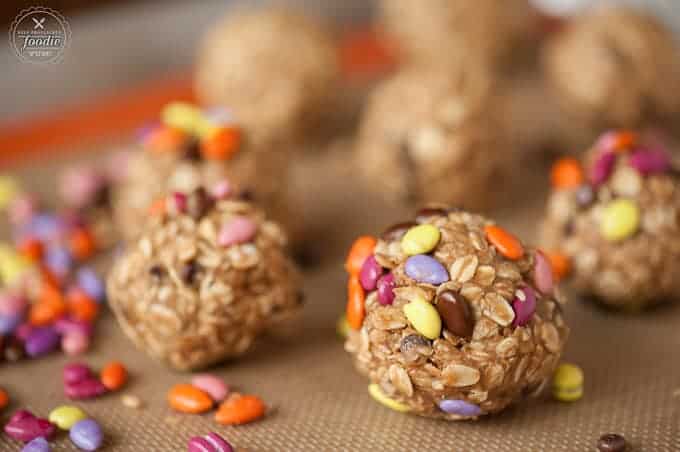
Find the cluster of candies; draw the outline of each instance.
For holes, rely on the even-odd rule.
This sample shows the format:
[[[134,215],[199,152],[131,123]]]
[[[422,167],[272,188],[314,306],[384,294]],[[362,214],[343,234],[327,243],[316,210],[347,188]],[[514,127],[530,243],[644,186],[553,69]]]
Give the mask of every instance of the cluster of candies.
[[[214,108],[206,110],[202,110],[193,105],[179,102],[175,102],[167,105],[161,113],[161,123],[147,127],[140,134],[140,139],[145,148],[153,152],[163,153],[168,152],[184,152],[183,157],[190,159],[199,159],[223,161],[231,159],[238,151],[243,140],[241,128],[234,123],[234,119],[230,112],[223,108]]]
[[[49,414],[47,419],[38,417],[26,410],[20,410],[14,413],[4,427],[5,434],[11,438],[21,442],[26,443],[20,452],[50,452],[51,448],[48,441],[54,437],[58,429],[69,432],[70,439],[79,449],[87,451],[96,451],[102,446],[104,436],[101,427],[97,421],[91,418],[81,408],[71,405],[63,405],[52,410]],[[8,394],[0,387],[0,411],[9,404]]]
[[[634,174],[622,173],[627,177],[617,184],[623,195],[630,191],[630,196],[621,197],[608,201],[603,209],[599,225],[601,236],[608,241],[615,242],[621,241],[633,236],[639,230],[641,218],[639,205],[632,199],[640,184],[639,178],[668,172],[672,170],[671,160],[666,150],[659,146],[643,145],[635,133],[626,131],[604,133],[595,144],[595,154],[592,163],[588,169],[584,169],[576,159],[566,158],[558,160],[552,168],[551,181],[554,188],[560,190],[573,190],[580,209],[587,209],[598,199],[598,190],[609,181],[620,162],[635,170]]]
[[[215,405],[220,404],[214,418],[221,425],[236,425],[245,424],[262,418],[266,412],[266,407],[261,399],[253,395],[244,395],[237,393],[231,393],[228,386],[218,377],[208,374],[193,376],[190,384],[178,384],[172,387],[168,393],[167,398],[169,405],[178,412],[193,414],[200,414],[210,411]]]
[[[128,379],[128,372],[125,366],[119,362],[113,361],[104,366],[98,377],[95,374],[89,366],[81,363],[72,363],[65,366],[63,370],[63,377],[64,393],[68,398],[76,400],[82,400],[95,398],[110,392],[119,390],[125,385]]]
[[[366,293],[377,290],[377,300],[382,305],[391,305],[395,297],[393,290],[395,286],[395,279],[391,272],[386,272],[374,257],[374,249],[377,242],[374,237],[364,236],[357,239],[352,246],[344,266],[349,274],[346,317],[349,327],[357,331],[361,328],[365,315],[365,303]],[[436,226],[429,224],[404,223],[393,226],[383,234],[386,239],[401,236],[401,248],[404,254],[408,256],[404,268],[406,275],[417,282],[435,285],[440,285],[450,280],[449,272],[442,263],[429,254],[435,249],[440,240],[441,234]],[[437,303],[436,307],[424,300],[415,299],[404,306],[404,314],[417,331],[429,339],[436,339],[441,335],[442,321],[452,333],[462,337],[472,337],[473,325],[469,310],[463,303],[452,302]],[[524,249],[519,240],[507,231],[495,225],[487,225],[485,231],[487,240],[507,259],[516,260],[524,257]],[[551,260],[542,252],[535,252],[535,285],[541,292],[549,293],[554,285],[555,273]],[[536,296],[531,288],[524,287],[524,299],[517,298],[511,303],[515,312],[513,326],[523,326],[529,321],[535,309]],[[439,295],[445,301],[458,298],[447,296],[448,290]]]
[[[96,240],[87,222],[75,212],[56,214],[41,210],[36,200],[29,195],[21,194],[16,190],[12,196],[0,196],[5,203],[0,208],[6,209],[13,228],[14,246],[0,243],[0,278],[3,288],[0,293],[0,356],[7,361],[15,361],[25,356],[36,357],[49,353],[60,347],[67,354],[79,354],[88,349],[95,321],[105,298],[105,289],[102,280],[91,267],[83,265],[97,250]]]
[[[229,181],[225,179],[215,184],[209,192],[201,187],[188,194],[175,192],[169,196],[161,198],[151,205],[151,211],[152,215],[187,215],[198,221],[219,201],[228,199],[233,196],[234,190]],[[245,216],[235,216],[221,226],[217,236],[218,244],[223,247],[250,242],[257,232],[257,224],[251,219]]]

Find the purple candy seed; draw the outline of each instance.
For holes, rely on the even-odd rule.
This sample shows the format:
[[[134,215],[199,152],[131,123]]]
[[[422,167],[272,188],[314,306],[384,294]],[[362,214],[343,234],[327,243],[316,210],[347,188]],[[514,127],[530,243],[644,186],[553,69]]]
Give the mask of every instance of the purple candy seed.
[[[92,298],[100,302],[105,298],[105,288],[102,280],[92,268],[84,267],[79,269],[76,276],[77,285]]]
[[[480,407],[474,404],[467,402],[463,400],[451,399],[446,399],[439,402],[439,406],[441,410],[449,414],[454,414],[467,417],[478,416],[483,413]]]
[[[439,261],[428,255],[421,254],[407,258],[405,265],[405,274],[416,281],[436,285],[441,284],[449,280],[449,275],[446,269]]]
[[[71,441],[79,448],[86,451],[94,451],[99,449],[103,442],[103,433],[99,424],[94,419],[85,419],[78,422],[71,427],[69,434]]]
[[[21,452],[50,452],[51,448],[47,440],[43,437],[39,437],[32,440],[24,446],[21,450]]]
[[[51,327],[40,327],[32,331],[27,338],[25,342],[25,349],[28,356],[33,357],[41,356],[49,353],[55,350],[59,343],[60,338],[56,331]]]

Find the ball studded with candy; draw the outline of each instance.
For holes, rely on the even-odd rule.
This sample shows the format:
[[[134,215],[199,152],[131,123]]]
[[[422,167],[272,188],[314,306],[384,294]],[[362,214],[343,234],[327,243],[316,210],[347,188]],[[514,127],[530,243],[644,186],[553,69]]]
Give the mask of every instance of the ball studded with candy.
[[[602,135],[585,157],[584,162],[569,158],[559,160],[552,169],[553,190],[549,200],[543,231],[543,238],[546,249],[557,252],[559,260],[571,263],[572,281],[576,289],[611,306],[634,310],[654,303],[680,298],[680,280],[677,276],[680,262],[680,177],[673,165],[669,154],[662,145],[645,142],[632,132],[618,131]]]
[[[116,262],[108,280],[108,293],[111,306],[122,328],[138,347],[175,368],[185,370],[200,368],[245,353],[259,334],[269,326],[294,314],[300,306],[299,274],[285,252],[286,238],[280,227],[266,218],[262,210],[250,203],[231,197],[222,190],[222,183],[209,192],[201,188],[189,193],[176,192],[165,198],[137,241],[130,243],[126,253]]]
[[[379,239],[362,236],[351,248],[346,267],[349,272],[347,318],[350,328],[346,348],[354,357],[356,367],[371,380],[370,393],[378,401],[392,408],[424,416],[453,420],[472,419],[502,410],[526,395],[540,391],[556,367],[568,334],[562,315],[561,298],[554,284],[550,263],[541,252],[526,247],[512,234],[484,217],[453,209],[429,208],[419,212],[415,220],[394,225],[386,230]]]
[[[419,69],[408,69],[385,82],[372,95],[362,121],[357,151],[357,164],[370,186],[393,198],[405,201],[419,201],[453,203],[472,208],[489,206],[512,165],[514,154],[504,132],[494,104],[495,94],[486,76],[447,71]]]
[[[114,219],[123,237],[128,240],[135,238],[142,228],[153,204],[166,194],[175,191],[188,193],[201,186],[210,186],[228,177],[233,189],[254,198],[278,220],[284,220],[284,198],[288,156],[285,150],[271,143],[255,145],[249,140],[248,132],[238,124],[230,111],[221,108],[202,110],[191,104],[171,103],[162,112],[160,124],[153,125],[141,131],[139,139],[141,149],[129,158],[125,177],[115,187],[112,198]]]
[[[202,103],[209,105],[226,105],[233,109],[251,132],[256,142],[271,135],[297,140],[302,132],[309,131],[331,107],[335,100],[339,71],[333,39],[324,26],[310,18],[293,12],[276,9],[266,9],[258,11],[245,11],[231,14],[207,32],[198,53],[195,90]]]

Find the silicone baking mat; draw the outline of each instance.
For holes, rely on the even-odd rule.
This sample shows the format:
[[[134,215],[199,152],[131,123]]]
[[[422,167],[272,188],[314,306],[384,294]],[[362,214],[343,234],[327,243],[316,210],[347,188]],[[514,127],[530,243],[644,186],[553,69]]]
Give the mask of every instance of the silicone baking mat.
[[[173,414],[164,400],[171,385],[189,380],[189,375],[172,372],[132,347],[109,314],[97,326],[94,347],[81,359],[96,367],[112,359],[124,361],[133,377],[124,391],[78,404],[104,425],[107,451],[185,451],[189,437],[217,430],[241,451],[383,451],[565,451],[592,451],[601,433],[620,432],[631,442],[633,451],[680,451],[680,362],[677,358],[680,347],[680,302],[636,316],[613,314],[573,298],[565,311],[572,330],[564,359],[582,366],[585,373],[585,397],[574,404],[555,403],[548,395],[477,422],[449,423],[396,413],[374,402],[367,393],[367,382],[355,372],[334,327],[345,303],[345,277],[341,264],[348,246],[359,233],[379,233],[386,225],[413,215],[412,209],[399,208],[363,191],[365,187],[354,175],[346,142],[327,150],[317,149],[296,156],[295,185],[306,215],[307,237],[321,259],[305,272],[306,307],[298,324],[267,336],[243,359],[210,369],[240,391],[261,395],[272,411],[263,421],[239,427],[220,427],[208,416]],[[4,421],[14,409],[25,407],[42,416],[66,401],[61,388],[61,368],[69,360],[58,354],[45,358],[13,365],[0,364],[0,384],[10,392],[14,404],[0,416]],[[543,200],[539,188],[547,185],[541,169],[535,168],[536,179],[510,191],[503,210],[491,212],[499,221],[531,240]],[[27,167],[15,172],[27,186],[49,195],[54,183],[55,170],[82,158],[73,156],[48,165]],[[141,398],[145,406],[140,411],[122,406],[120,395],[133,394]],[[53,444],[56,451],[76,450],[63,433]],[[20,445],[1,435],[0,451],[19,451]]]

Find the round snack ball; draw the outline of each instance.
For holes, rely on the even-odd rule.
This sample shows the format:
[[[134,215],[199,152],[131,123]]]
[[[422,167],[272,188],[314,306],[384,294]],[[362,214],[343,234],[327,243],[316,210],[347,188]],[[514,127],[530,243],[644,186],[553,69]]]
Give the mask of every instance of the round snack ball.
[[[570,159],[567,165],[564,159],[554,164],[552,177],[553,189],[548,202],[543,228],[543,244],[549,252],[570,262],[572,283],[577,290],[610,306],[635,311],[648,305],[680,297],[680,281],[677,277],[680,259],[680,176],[667,151],[659,144],[646,143],[633,132],[615,131],[604,134],[586,154],[582,163]],[[558,174],[566,171],[574,173],[568,177]]]
[[[143,227],[151,208],[165,194],[175,192],[188,193],[202,186],[212,186],[228,177],[231,183],[226,192],[247,192],[279,221],[286,220],[285,206],[286,182],[288,171],[288,155],[284,148],[273,142],[255,145],[247,132],[223,109],[201,110],[190,104],[174,103],[166,106],[163,112],[161,124],[152,126],[141,134],[137,151],[129,158],[126,174],[111,193],[114,219],[124,239],[129,240],[135,239]]]
[[[488,76],[414,68],[408,68],[379,86],[371,97],[362,120],[356,155],[358,168],[371,186],[392,198],[404,201],[444,202],[471,208],[487,207],[493,203],[493,193],[498,193],[504,176],[512,166],[513,150],[506,140],[501,122],[495,113],[495,93],[491,91]]]
[[[379,265],[377,290],[370,290],[371,282],[362,278],[359,297],[364,312],[350,328],[345,347],[353,356],[356,368],[370,379],[369,392],[374,399],[395,410],[430,417],[451,420],[475,419],[483,415],[498,412],[527,395],[538,393],[550,379],[557,365],[569,332],[562,316],[562,299],[550,276],[544,270],[545,261],[540,252],[526,247],[512,234],[484,217],[457,209],[434,207],[420,212],[414,221],[398,224],[383,232],[367,262],[374,259]],[[348,316],[355,311],[355,300],[349,298]],[[387,289],[379,282],[390,280]]]
[[[201,102],[208,105],[221,105],[230,107],[253,133],[256,141],[268,136],[296,139],[300,133],[311,129],[332,105],[339,77],[339,69],[334,42],[328,30],[311,18],[288,10],[270,9],[233,12],[207,32],[200,47],[196,66],[195,89]]]
[[[245,353],[258,335],[269,326],[286,319],[298,310],[300,298],[298,273],[285,251],[287,239],[278,224],[268,220],[261,209],[248,202],[234,198],[215,199],[207,195],[203,188],[185,195],[187,205],[154,215],[145,227],[138,240],[130,244],[125,254],[117,260],[109,276],[107,285],[109,302],[122,328],[138,347],[175,368],[182,370],[198,369]],[[188,209],[193,205],[202,205],[195,212]],[[175,193],[169,197],[175,201],[182,197]]]
[[[561,122],[566,129],[562,133],[572,147],[585,147],[604,129],[611,127],[640,127],[649,125],[674,124],[680,113],[680,91],[673,88],[680,84],[680,48],[675,42],[673,34],[654,18],[641,12],[623,7],[609,7],[594,10],[574,19],[563,32],[559,33],[547,44],[543,57],[544,69],[565,118]]]
[[[473,2],[444,0],[382,0],[380,4],[381,22],[387,32],[395,37],[402,52],[407,59],[417,63],[438,64],[468,65],[472,62],[497,67],[517,61],[518,52],[527,51],[539,27],[539,17],[527,0],[482,0]]]

